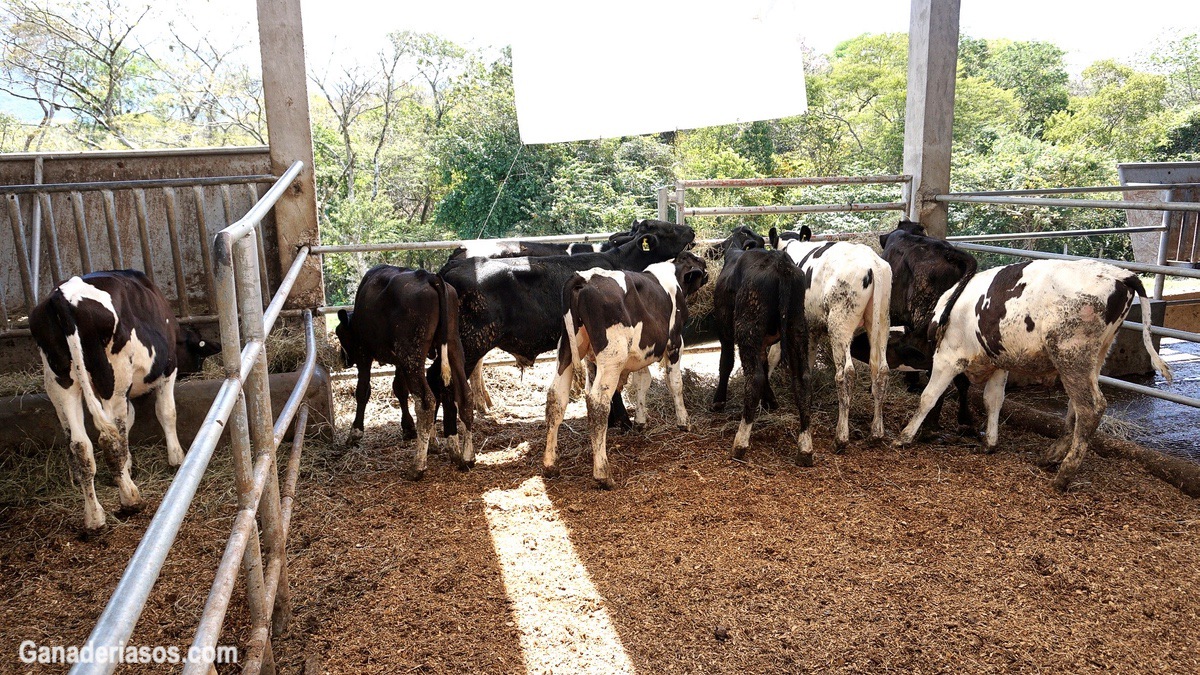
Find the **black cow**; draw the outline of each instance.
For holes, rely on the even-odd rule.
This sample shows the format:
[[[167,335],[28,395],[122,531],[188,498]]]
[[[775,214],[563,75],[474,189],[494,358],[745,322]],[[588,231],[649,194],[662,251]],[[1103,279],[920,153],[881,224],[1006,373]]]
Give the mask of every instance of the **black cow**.
[[[705,252],[706,259],[715,260],[720,260],[724,258],[727,251],[731,249],[746,250],[757,248],[762,249],[766,248],[766,240],[749,226],[742,225],[735,228],[726,239],[709,248]]]
[[[346,364],[357,366],[356,412],[351,431],[352,442],[363,434],[365,408],[370,397],[372,362],[396,365],[393,390],[402,407],[402,428],[407,437],[417,436],[417,447],[409,477],[415,480],[422,477],[426,468],[427,450],[434,428],[438,397],[442,397],[447,413],[444,419],[445,432],[460,468],[465,469],[475,464],[471,431],[473,415],[457,322],[459,299],[454,289],[433,273],[380,264],[368,271],[359,285],[353,312],[338,311],[340,322],[336,329]],[[415,433],[407,408],[409,394],[414,397],[417,416]],[[462,448],[460,453],[454,403],[464,428]],[[436,359],[426,378],[425,361],[427,356]]]
[[[99,433],[98,442],[118,488],[123,512],[138,511],[145,505],[131,476],[128,434],[135,413],[128,399],[156,392],[155,411],[166,438],[169,464],[179,466],[185,457],[176,432],[174,386],[178,373],[200,370],[203,359],[221,351],[219,343],[201,339],[192,329],[180,325],[163,295],[142,272],[134,270],[100,271],[65,281],[29,314],[30,331],[41,353],[46,391],[70,440],[69,465],[73,479],[84,491],[84,528],[96,531],[105,525],[106,516],[97,499],[94,485],[95,463],[93,448],[84,426],[84,409],[88,410]]]
[[[555,348],[562,333],[562,288],[575,272],[591,269],[642,271],[651,264],[673,259],[692,244],[695,234],[690,227],[659,221],[639,221],[635,226],[636,237],[606,252],[564,256],[526,257],[499,259],[470,258],[448,262],[439,273],[458,293],[461,304],[459,321],[466,368],[470,373],[490,349],[497,348],[512,354],[521,365],[530,365],[538,355]],[[632,427],[619,393],[614,395],[610,424]]]
[[[902,220],[894,231],[879,236],[884,256],[893,271],[890,316],[893,332],[888,351],[889,366],[893,368],[905,367],[917,370],[930,370],[936,345],[929,330],[939,298],[963,279],[974,275],[978,266],[975,258],[944,240],[926,236],[923,226],[915,222]],[[968,402],[969,378],[961,373],[954,380],[958,395],[958,425],[974,430],[975,421]],[[928,428],[938,428],[942,402],[940,398],[928,418]],[[916,373],[907,373],[909,391],[920,391]],[[863,340],[857,338],[854,351],[865,353],[867,346]]]
[[[799,466],[813,465],[813,450],[810,426],[811,393],[807,322],[805,316],[805,281],[803,273],[785,252],[757,248],[745,251],[731,247],[726,253],[725,263],[714,290],[714,316],[721,347],[719,379],[713,406],[715,410],[723,409],[727,397],[728,381],[733,365],[735,344],[741,360],[746,386],[741,421],[730,456],[740,460],[748,449],[751,430],[760,402],[773,397],[768,384],[769,364],[768,351],[773,344],[780,343],[782,360],[789,368],[792,391],[799,415],[800,429],[795,459]]]
[[[548,391],[546,409],[547,437],[542,464],[546,476],[557,476],[557,436],[569,398],[575,370],[586,358],[597,370],[585,388],[594,465],[593,476],[599,486],[607,489],[613,486],[606,454],[607,418],[613,395],[622,390],[628,378],[633,380],[637,402],[636,414],[638,425],[646,422],[646,394],[651,382],[648,366],[661,362],[666,372],[666,382],[674,401],[677,422],[681,429],[690,428],[684,403],[680,362],[683,329],[688,317],[686,300],[708,281],[705,261],[686,251],[671,261],[652,264],[643,272],[590,269],[574,274],[562,291],[564,333],[558,348],[558,374]]]
[[[593,243],[578,242],[570,243],[553,243],[516,240],[480,241],[456,248],[449,257],[449,261],[460,260],[473,257],[492,258],[504,258],[528,256],[533,257],[540,257],[556,255],[577,255],[585,253],[605,252],[632,239],[642,221],[635,221],[630,231],[614,233],[606,241]]]

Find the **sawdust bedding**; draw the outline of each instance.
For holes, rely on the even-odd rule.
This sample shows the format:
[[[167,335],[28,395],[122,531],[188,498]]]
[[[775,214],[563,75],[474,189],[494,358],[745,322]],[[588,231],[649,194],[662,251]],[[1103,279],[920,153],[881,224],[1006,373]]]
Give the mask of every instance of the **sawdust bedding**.
[[[639,672],[773,672],[901,670],[915,672],[1067,671],[1200,672],[1200,638],[1193,629],[1200,606],[1200,560],[1195,542],[1200,511],[1195,502],[1128,462],[1090,458],[1069,494],[1058,494],[1030,458],[1047,440],[1004,426],[1000,453],[977,456],[970,444],[946,439],[900,451],[862,438],[869,423],[869,397],[864,393],[850,420],[859,434],[843,455],[832,455],[833,392],[824,382],[816,394],[817,465],[803,470],[790,463],[795,427],[787,412],[761,415],[745,464],[727,460],[742,392],[735,380],[727,413],[707,413],[715,355],[686,356],[688,404],[695,432],[677,432],[665,388],[655,375],[648,429],[608,436],[617,490],[593,489],[581,401],[575,399],[560,437],[563,475],[546,489],[633,665]],[[551,364],[525,370],[496,366],[485,375],[499,408],[476,423],[480,462],[472,472],[458,473],[445,455],[433,455],[423,482],[403,480],[413,445],[401,440],[398,411],[386,379],[377,379],[361,446],[313,443],[307,450],[289,554],[295,620],[274,648],[285,673],[525,672],[520,634],[488,529],[484,493],[517,487],[538,473],[544,429],[542,417]],[[145,514],[118,523],[97,541],[78,541],[78,503],[70,488],[46,488],[3,498],[0,508],[0,672],[24,672],[15,655],[20,640],[82,644],[150,518]],[[235,500],[227,461],[218,453],[132,640],[137,644],[188,644],[229,529]],[[156,507],[170,474],[160,448],[137,454],[142,492]],[[886,407],[888,430],[894,436],[916,403],[896,382]],[[241,588],[236,590],[222,643],[244,644],[246,615]],[[353,409],[353,380],[335,383],[338,414],[345,428]],[[47,476],[66,470],[64,459],[7,458],[0,470],[40,461]],[[116,504],[115,490],[100,481],[102,504]]]

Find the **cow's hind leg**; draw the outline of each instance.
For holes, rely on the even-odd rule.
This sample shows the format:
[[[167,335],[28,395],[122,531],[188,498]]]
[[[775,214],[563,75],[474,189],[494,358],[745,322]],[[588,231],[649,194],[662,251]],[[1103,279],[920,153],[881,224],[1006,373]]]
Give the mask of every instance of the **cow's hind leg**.
[[[593,477],[598,487],[609,490],[614,486],[606,452],[606,441],[610,407],[614,399],[614,392],[619,392],[624,358],[603,358],[608,355],[602,354],[597,355],[597,374],[587,395],[588,424],[592,441],[593,463]],[[601,363],[602,360],[610,363]]]
[[[935,355],[929,380],[921,396],[918,408],[908,424],[901,432],[894,443],[898,448],[912,443],[925,419],[955,377],[961,373],[961,366],[952,358],[944,356],[940,353]]]
[[[565,409],[569,403],[571,386],[574,379],[574,369],[566,339],[560,339],[558,362],[558,373],[547,393],[546,414],[547,433],[543,459],[543,474],[547,477],[557,477],[560,472],[558,461],[558,432],[565,414]]]
[[[392,385],[393,391],[396,398],[402,414],[401,424],[402,430],[402,438],[405,440],[411,440],[417,437],[416,429],[413,418],[409,410],[409,391],[403,374],[400,368],[398,367],[394,376]]]
[[[1056,489],[1064,492],[1078,471],[1086,455],[1091,438],[1099,424],[1107,405],[1106,401],[1097,384],[1098,367],[1094,373],[1068,373],[1060,370],[1063,386],[1072,402],[1075,415],[1074,426],[1067,431],[1072,435],[1070,448],[1060,465],[1053,484]]]
[[[418,480],[422,478],[427,468],[428,447],[435,430],[435,421],[437,400],[425,379],[422,362],[408,369],[406,381],[410,391],[410,395],[414,400],[417,432],[416,449],[409,475],[410,480]]]
[[[1069,398],[1065,418],[1065,433],[1061,436],[1041,454],[1037,462],[1042,468],[1056,472],[1071,447],[1074,434],[1074,427],[1076,423],[1076,416],[1074,403]]]
[[[733,368],[735,353],[734,340],[722,337],[720,343],[721,347],[719,365],[718,381],[711,408],[714,413],[723,411],[727,400],[729,379]]]
[[[101,433],[99,443],[106,462],[113,476],[119,495],[122,513],[126,514],[139,512],[144,508],[145,504],[136,485],[131,478],[131,458],[128,439],[129,428],[132,418],[132,403],[124,396],[117,394],[111,404],[104,405],[117,431],[115,438]]]
[[[995,451],[998,441],[998,430],[999,418],[1005,394],[1005,390],[1008,374],[1007,370],[996,370],[986,382],[984,393],[984,399],[987,416],[987,423],[985,441],[985,451],[991,453]]]
[[[742,460],[749,446],[751,433],[761,398],[763,387],[767,379],[767,366],[755,339],[741,341],[739,347],[745,380],[745,390],[742,417],[735,437],[731,454],[731,459]]]
[[[665,366],[667,387],[672,396],[675,411],[678,429],[690,431],[691,428],[684,400],[682,370],[679,359],[681,354],[677,351],[669,355]],[[648,370],[645,379],[649,380]]]
[[[829,334],[832,358],[835,368],[835,380],[838,396],[838,416],[835,437],[835,447],[838,452],[849,442],[849,410],[853,394],[853,386],[855,379],[855,368],[849,350],[850,339],[846,339],[842,331],[831,328]],[[831,323],[837,319],[831,315]]]
[[[357,363],[358,378],[355,393],[356,406],[354,419],[347,437],[347,443],[352,445],[356,443],[363,437],[365,410],[371,396],[371,360]]]
[[[652,377],[648,368],[645,368],[630,374],[629,381],[632,387],[634,393],[636,405],[634,420],[636,426],[641,427],[646,425],[647,421],[647,394],[652,382]]]
[[[60,387],[47,369],[46,391],[58,414],[59,419],[70,440],[70,451],[68,455],[68,464],[72,480],[80,489],[83,494],[84,530],[91,532],[97,531],[105,525],[106,515],[97,498],[94,483],[96,467],[92,443],[87,435],[84,418],[84,404],[78,382],[67,388]]]
[[[177,417],[174,393],[175,384],[178,370],[162,382],[155,393],[155,413],[166,438],[168,462],[173,467],[177,467],[184,461],[184,452],[179,441],[176,427]],[[129,420],[132,427],[132,413]]]

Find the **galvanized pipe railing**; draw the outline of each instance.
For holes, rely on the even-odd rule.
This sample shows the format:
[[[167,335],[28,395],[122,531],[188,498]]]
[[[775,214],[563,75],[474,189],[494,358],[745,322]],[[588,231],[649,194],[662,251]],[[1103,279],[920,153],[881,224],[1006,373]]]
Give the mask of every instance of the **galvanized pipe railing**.
[[[303,402],[315,368],[316,354],[311,312],[305,312],[306,364],[279,421],[272,426],[265,360],[265,336],[270,331],[298,275],[290,274],[282,280],[269,316],[263,314],[256,237],[248,237],[304,167],[297,161],[244,217],[216,236],[218,307],[226,378],[185,458],[87,642],[93,652],[124,646],[137,622],[222,433],[229,428],[239,495],[239,510],[233,532],[194,641],[192,653],[209,657],[215,644],[234,584],[225,567],[244,570],[254,636],[267,635],[262,641],[253,639],[243,664],[255,672],[275,672],[267,630],[274,624],[277,631],[288,618],[275,608],[287,608],[286,561],[284,549],[285,521],[276,467],[277,428],[285,430],[293,415],[300,414],[287,481],[289,521],[307,409]],[[116,662],[76,663],[71,673],[110,673]],[[208,673],[212,663],[190,661],[184,672]],[[261,517],[267,558],[264,565],[255,517]],[[235,274],[235,266],[244,266],[243,274]]]
[[[667,185],[658,190],[658,211],[660,219],[665,219],[671,203],[675,205],[676,223],[683,224],[688,216],[761,215],[842,212],[907,211],[911,196],[912,177],[908,175],[872,175],[868,176],[841,176],[782,178],[773,177],[761,178],[681,180],[675,181],[673,192]],[[693,207],[686,206],[686,189],[699,189],[847,185],[860,185],[865,184],[901,184],[901,200],[890,202],[872,202],[831,204]]]
[[[184,250],[185,240],[181,237],[179,211],[175,189],[186,186],[192,188],[206,297],[215,297],[205,186],[220,188],[226,223],[232,222],[234,214],[230,185],[245,185],[252,197],[251,203],[257,200],[257,184],[275,181],[273,176],[247,175],[198,178],[165,179],[0,186],[7,203],[6,211],[14,239],[13,258],[20,279],[22,303],[13,308],[17,316],[26,315],[47,293],[52,286],[41,282],[40,272],[45,261],[56,285],[72,274],[87,274],[99,268],[124,268],[135,264],[157,284],[154,239],[146,190],[157,189],[162,191],[172,272],[169,277],[176,290],[176,309],[181,318],[191,318],[192,305],[188,297]],[[74,228],[63,232],[71,232],[78,255],[78,267],[72,270],[65,267],[52,197],[58,194],[71,208]],[[91,237],[98,224],[92,223],[93,232],[89,233],[84,193],[95,193],[108,251],[106,260],[97,261],[93,254]],[[5,320],[0,337],[19,337],[24,335],[25,320],[19,319],[14,326]],[[258,232],[261,277],[266,284],[265,250],[260,228]],[[140,262],[129,258],[121,242],[135,239]],[[2,298],[6,316],[10,304]]]

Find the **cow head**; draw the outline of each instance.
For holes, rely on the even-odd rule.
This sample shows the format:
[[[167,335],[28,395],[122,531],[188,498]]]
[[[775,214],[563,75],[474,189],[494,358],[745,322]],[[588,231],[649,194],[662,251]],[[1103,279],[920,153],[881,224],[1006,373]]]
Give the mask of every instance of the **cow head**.
[[[781,233],[774,227],[770,228],[769,235],[772,248],[779,250],[783,250],[789,241],[799,241],[806,242],[811,240],[812,232],[810,228],[806,225],[801,227],[798,232],[786,231]]]
[[[613,233],[608,240],[615,248],[630,241],[636,236],[639,226],[646,221],[640,220],[634,220],[629,230],[624,232]]]
[[[762,249],[766,247],[766,240],[751,228],[743,225],[736,228],[731,232],[730,236],[715,247],[708,249],[706,255],[712,259],[718,259],[730,250],[739,250],[743,251],[757,248]]]
[[[632,238],[619,248],[627,250],[632,246],[658,261],[670,260],[691,247],[695,238],[695,232],[690,226],[678,225],[664,221],[647,219],[636,221],[631,230]]]
[[[190,326],[180,325],[176,343],[176,354],[177,366],[181,374],[199,372],[203,366],[204,359],[219,353],[222,348],[219,342],[205,340]]]
[[[709,279],[706,261],[692,253],[686,251],[679,254],[674,260],[676,278],[686,297],[692,295],[707,283]]]
[[[339,309],[338,314],[339,322],[335,329],[335,333],[339,340],[341,346],[340,351],[344,367],[349,367],[357,364],[360,350],[351,327],[353,312],[348,312],[344,309]]]

